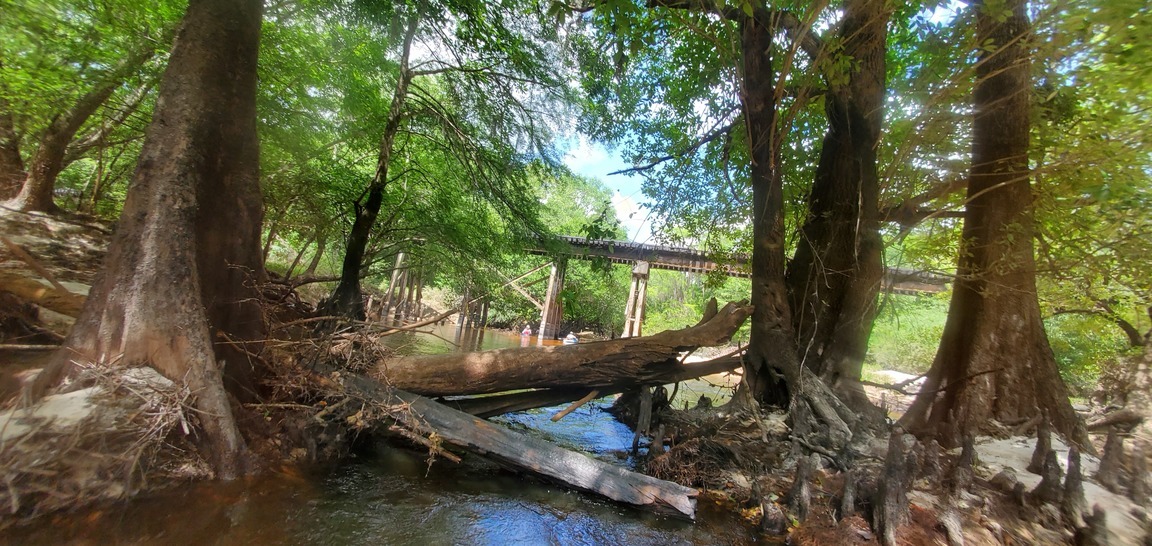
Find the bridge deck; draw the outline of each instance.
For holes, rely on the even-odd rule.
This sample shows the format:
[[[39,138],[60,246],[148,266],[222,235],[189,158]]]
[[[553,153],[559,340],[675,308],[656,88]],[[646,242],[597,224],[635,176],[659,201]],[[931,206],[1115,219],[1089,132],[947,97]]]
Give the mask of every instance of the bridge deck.
[[[694,273],[705,273],[718,269],[723,270],[727,276],[749,278],[748,257],[737,256],[732,263],[720,264],[711,259],[706,253],[687,247],[608,240],[590,240],[579,237],[563,236],[559,237],[571,248],[564,254],[584,259],[595,257],[606,259],[619,264],[633,264],[639,261],[649,262],[651,268]],[[941,292],[946,284],[952,282],[954,276],[936,272],[915,270],[906,268],[888,268],[885,277],[885,285],[897,293]],[[538,248],[527,250],[532,254],[549,256],[550,252]]]

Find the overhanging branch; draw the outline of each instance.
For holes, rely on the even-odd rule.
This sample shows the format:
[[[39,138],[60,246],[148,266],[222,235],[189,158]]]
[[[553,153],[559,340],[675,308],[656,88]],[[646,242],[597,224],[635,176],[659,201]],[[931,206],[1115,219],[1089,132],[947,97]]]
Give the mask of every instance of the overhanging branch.
[[[610,175],[637,173],[649,170],[665,162],[680,158],[688,155],[694,152],[702,146],[721,137],[726,137],[737,124],[735,121],[715,129],[702,137],[679,153],[666,155],[656,159],[646,164],[608,173]]]

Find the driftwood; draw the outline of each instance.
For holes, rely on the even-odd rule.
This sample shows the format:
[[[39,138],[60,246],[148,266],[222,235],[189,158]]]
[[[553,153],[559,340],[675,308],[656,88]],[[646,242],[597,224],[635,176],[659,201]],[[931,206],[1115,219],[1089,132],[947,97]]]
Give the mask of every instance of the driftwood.
[[[681,368],[678,358],[681,352],[703,346],[724,344],[751,313],[752,307],[742,302],[728,304],[716,314],[706,314],[699,324],[682,330],[662,332],[651,336],[559,346],[500,349],[475,353],[411,356],[380,362],[374,372],[375,376],[400,389],[428,396],[446,396],[493,393],[530,388],[556,388],[579,387],[594,389],[614,386],[626,381],[635,384],[650,383]]]
[[[1123,408],[1107,414],[1087,424],[1088,430],[1093,431],[1101,430],[1116,426],[1122,426],[1129,427],[1140,424],[1145,420],[1145,416],[1141,411],[1130,408]]]
[[[633,436],[631,451],[634,456],[638,453],[641,437],[647,437],[650,431],[652,415],[652,406],[653,398],[651,389],[647,387],[640,387],[639,392],[640,403],[639,406],[639,413]]]
[[[569,405],[568,407],[552,416],[551,421],[557,422],[583,405],[597,398],[600,394],[598,390],[592,390],[585,396]]]
[[[449,406],[480,417],[489,417],[506,413],[553,406],[579,400],[591,390],[585,387],[565,387],[567,388],[543,389],[505,394],[464,398],[455,398],[439,401]],[[738,357],[723,357],[718,359],[703,362],[684,364],[671,369],[666,373],[646,378],[641,382],[634,382],[627,378],[622,378],[619,384],[609,387],[602,387],[598,389],[600,397],[615,395],[642,385],[653,385],[673,383],[737,369],[742,365]]]
[[[518,433],[420,396],[397,389],[391,389],[371,379],[348,374],[343,379],[345,391],[349,394],[375,403],[386,410],[389,417],[410,430],[443,443],[461,447],[495,461],[569,486],[582,491],[598,494],[615,501],[694,519],[697,491],[691,488],[630,471],[554,445],[545,441]]]
[[[45,285],[33,279],[8,273],[0,273],[0,291],[9,292],[29,302],[62,314],[72,317],[77,317],[82,309],[86,299],[84,295],[73,293],[69,291]]]
[[[61,291],[68,292],[67,288],[63,285],[42,265],[22,248],[5,237],[0,237],[0,243],[7,247],[10,252],[33,269],[34,271],[50,283],[56,290]]]

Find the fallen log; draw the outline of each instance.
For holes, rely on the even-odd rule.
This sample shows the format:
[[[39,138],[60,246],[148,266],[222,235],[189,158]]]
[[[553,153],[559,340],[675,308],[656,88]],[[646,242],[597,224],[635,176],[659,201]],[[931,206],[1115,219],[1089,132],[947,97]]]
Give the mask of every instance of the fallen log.
[[[704,346],[725,344],[751,313],[752,307],[743,302],[732,302],[717,312],[713,303],[698,325],[679,330],[662,332],[651,336],[559,346],[498,349],[484,352],[413,356],[387,360],[377,364],[374,376],[400,389],[427,396],[446,396],[493,393],[532,388],[559,388],[582,387],[586,391],[625,383],[650,384],[681,369],[678,359],[681,352]]]
[[[372,403],[387,412],[388,417],[417,433],[479,454],[497,462],[583,491],[601,495],[611,500],[691,519],[695,518],[696,499],[698,492],[694,489],[627,470],[573,451],[563,449],[543,440],[515,432],[495,424],[448,407],[421,396],[387,387],[369,378],[355,375],[342,375],[343,390],[353,396]]]
[[[532,390],[503,394],[439,400],[443,404],[479,417],[486,418],[507,413],[558,405],[578,400],[593,389],[585,387],[566,387],[562,388]],[[650,386],[673,383],[734,370],[741,366],[741,358],[730,356],[702,362],[685,364],[641,382],[623,381],[612,386],[597,388],[600,397],[615,395],[640,386]]]
[[[87,296],[43,284],[34,279],[8,273],[0,273],[0,291],[9,292],[29,302],[70,317],[77,317],[82,309]]]

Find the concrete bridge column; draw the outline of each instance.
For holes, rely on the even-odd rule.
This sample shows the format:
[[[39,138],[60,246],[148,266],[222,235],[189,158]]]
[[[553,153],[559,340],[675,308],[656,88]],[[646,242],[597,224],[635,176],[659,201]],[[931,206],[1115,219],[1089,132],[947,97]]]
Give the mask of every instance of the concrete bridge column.
[[[648,261],[638,261],[633,268],[633,272],[629,295],[626,306],[625,315],[625,325],[622,337],[637,337],[641,335],[642,322],[644,314],[646,295],[646,287],[648,282],[650,265]]]
[[[562,319],[562,303],[560,299],[560,293],[563,289],[563,285],[566,271],[566,261],[558,260],[552,264],[547,291],[544,302],[539,329],[539,340],[556,339],[559,335],[559,324]]]

